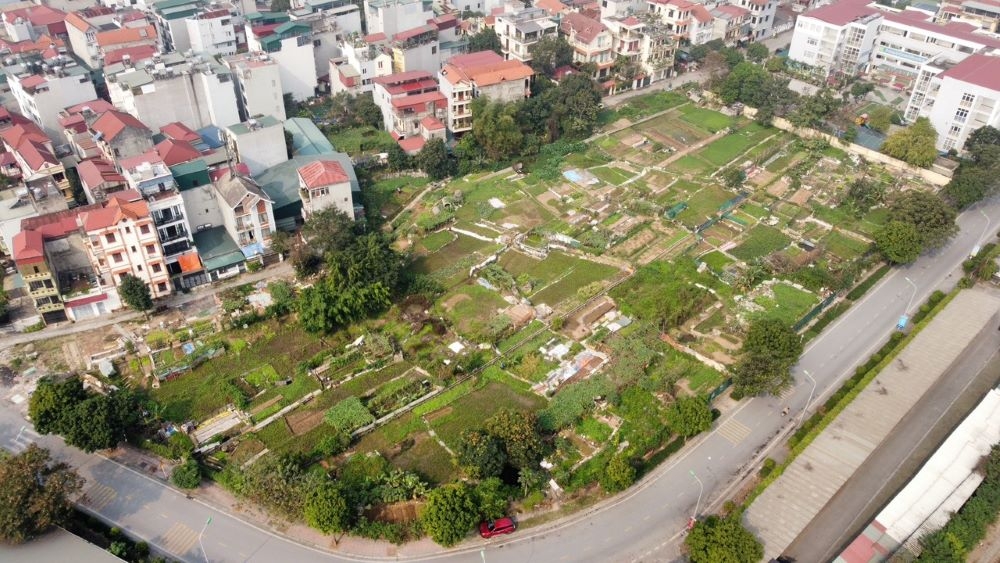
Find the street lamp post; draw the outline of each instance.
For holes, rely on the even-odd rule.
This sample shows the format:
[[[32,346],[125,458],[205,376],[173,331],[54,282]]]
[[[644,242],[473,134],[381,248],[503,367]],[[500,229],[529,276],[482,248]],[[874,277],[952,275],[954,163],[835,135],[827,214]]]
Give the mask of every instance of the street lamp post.
[[[700,502],[702,498],[704,487],[702,481],[698,477],[693,470],[689,470],[690,474],[696,481],[699,485],[699,493],[694,512],[691,518],[690,526],[693,526],[694,522],[696,522],[700,506]]]
[[[799,420],[796,426],[801,425],[804,419],[805,414],[808,409],[810,405],[816,389],[817,383],[816,381],[807,370],[803,370],[804,375],[812,382],[812,388],[806,403],[800,415]]]
[[[209,562],[202,540],[204,534],[209,524],[211,523],[212,519],[210,516],[206,521],[198,537],[198,541],[203,555],[204,561],[207,563]]]

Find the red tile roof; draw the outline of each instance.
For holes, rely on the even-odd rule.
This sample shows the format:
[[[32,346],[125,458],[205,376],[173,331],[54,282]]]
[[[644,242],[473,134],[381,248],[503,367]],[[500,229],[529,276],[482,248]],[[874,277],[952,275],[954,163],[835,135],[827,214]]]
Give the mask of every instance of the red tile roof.
[[[148,25],[143,27],[133,28],[123,28],[97,33],[96,38],[97,45],[102,48],[107,46],[146,41],[155,42],[157,38],[156,28],[152,25]]]
[[[147,127],[135,117],[130,114],[116,110],[111,110],[103,113],[91,125],[91,130],[102,135],[105,140],[110,141],[117,137],[121,132],[127,128],[143,129],[149,131]]]
[[[602,33],[607,32],[608,28],[602,23],[575,12],[564,14],[560,26],[562,32],[567,34],[579,41],[585,44],[590,44]]]
[[[47,83],[47,79],[43,76],[35,74],[24,78],[20,80],[20,84],[22,88],[26,90],[35,88],[46,83]]]
[[[713,9],[713,12],[720,12],[720,13],[732,16],[736,18],[744,17],[750,14],[749,10],[733,5],[721,5]]]
[[[98,114],[106,112],[115,109],[115,106],[103,99],[96,99],[69,106],[62,111],[66,114],[71,115],[81,113],[87,108],[91,111]]]
[[[454,28],[458,26],[458,19],[457,15],[453,13],[449,13],[430,19],[427,23],[434,26],[439,30]]]
[[[401,149],[408,154],[414,154],[420,151],[423,147],[426,141],[422,136],[414,136],[398,140],[397,142]]]
[[[1000,93],[1000,57],[977,54],[973,54],[951,68],[941,73],[940,77],[946,77],[982,87]]]
[[[12,252],[16,263],[20,265],[35,263],[44,261],[44,242],[41,232],[30,230],[27,231],[23,230],[15,234],[12,240]]]
[[[106,229],[126,219],[138,220],[144,218],[149,217],[150,213],[147,204],[135,190],[126,190],[111,194],[101,209],[83,212],[79,214],[79,222],[85,231],[90,232]]]
[[[691,8],[692,13],[693,17],[701,23],[705,24],[710,22],[714,19],[706,7],[700,4],[693,4]]]
[[[65,23],[81,31],[86,32],[91,26],[89,22],[87,22],[85,18],[76,12],[72,12],[66,15]]]
[[[167,139],[156,145],[155,149],[167,166],[172,166],[194,160],[201,157],[201,153],[186,141],[181,140]]]
[[[65,302],[65,307],[70,308],[78,307],[106,300],[108,297],[107,293],[100,293],[102,294],[88,296]]]
[[[541,8],[547,11],[551,15],[569,12],[569,7],[559,0],[538,0],[532,5],[537,8]]]
[[[299,168],[298,173],[305,187],[310,188],[315,188],[347,182],[349,181],[349,177],[340,164],[335,161],[322,160],[309,163]]]
[[[970,24],[961,22],[933,23],[933,17],[917,10],[905,10],[898,13],[887,12],[883,14],[884,20],[944,35],[948,37],[977,43],[996,48],[1000,48],[1000,41],[993,34],[975,33],[978,28]]]
[[[454,85],[462,81],[475,82],[479,87],[487,86],[509,80],[522,80],[533,75],[533,70],[522,62],[515,60],[505,60],[499,55],[492,51],[482,51],[480,52],[458,55],[448,59],[442,70],[442,75]]]
[[[434,116],[426,116],[421,121],[421,126],[430,131],[434,131],[444,129],[445,127],[444,123]]]
[[[101,208],[101,204],[91,204],[69,210],[65,210],[29,218],[21,219],[21,231],[26,232],[32,231],[40,233],[44,241],[60,238],[78,230],[77,218],[80,213]],[[139,195],[133,191],[134,194]]]
[[[365,43],[372,43],[386,41],[387,37],[385,33],[381,32],[367,35],[364,38]]]
[[[61,10],[56,9],[43,5],[37,5],[24,8],[10,10],[3,12],[3,19],[7,22],[13,22],[19,17],[23,18],[36,26],[48,26],[56,24],[64,23],[67,14]],[[66,29],[63,25],[63,33]]]
[[[428,105],[433,104],[435,108],[442,109],[447,108],[447,98],[440,91],[435,91],[414,95],[397,97],[392,99],[391,103],[393,108],[397,110],[410,108],[416,111],[426,111]]]
[[[162,158],[154,148],[144,153],[130,157],[118,159],[118,165],[123,170],[132,170],[145,163],[153,164],[162,163]]]
[[[102,159],[92,159],[83,161],[76,167],[81,181],[85,186],[93,188],[106,183],[117,184],[121,184],[125,183],[125,179],[117,170],[114,166]]]
[[[167,137],[171,139],[183,141],[190,143],[197,143],[202,140],[200,135],[181,122],[172,122],[160,128],[160,132]]]
[[[18,120],[17,124],[0,131],[0,137],[8,147],[22,158],[32,170],[22,170],[26,175],[46,167],[59,165],[59,161],[54,155],[49,147],[51,142],[37,124],[26,119],[22,121]]]
[[[372,82],[380,85],[392,96],[410,93],[411,92],[420,92],[437,88],[437,82],[429,72],[423,71],[407,71],[374,78]]]
[[[127,55],[130,61],[133,65],[141,61],[151,59],[158,50],[156,46],[152,44],[146,45],[136,45],[115,49],[105,53],[104,60],[105,65],[109,65],[122,62]]]
[[[871,0],[840,0],[838,1],[803,13],[802,16],[809,17],[837,26],[843,26],[854,21],[879,12],[875,9],[869,6]]]

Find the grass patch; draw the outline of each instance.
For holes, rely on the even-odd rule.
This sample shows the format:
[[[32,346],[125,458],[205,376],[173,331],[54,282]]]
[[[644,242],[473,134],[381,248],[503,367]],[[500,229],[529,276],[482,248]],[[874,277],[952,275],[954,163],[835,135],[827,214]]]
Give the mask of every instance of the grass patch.
[[[605,444],[610,437],[612,432],[611,427],[606,424],[591,417],[586,417],[579,422],[576,426],[575,431],[580,435],[588,438],[596,444]]]
[[[634,121],[643,117],[655,114],[685,104],[688,100],[682,95],[677,93],[666,91],[662,91],[646,95],[640,96],[629,99],[627,103],[617,110],[617,118],[624,118]]]
[[[588,169],[588,171],[605,183],[617,186],[629,179],[633,175],[617,167],[606,166]]]
[[[697,176],[701,176],[706,174],[714,169],[712,165],[695,155],[688,154],[682,157],[669,164],[669,171],[680,174],[689,174]]]
[[[793,325],[818,303],[817,297],[813,294],[783,283],[777,283],[772,286],[773,297],[759,297],[754,301],[766,309],[762,316],[779,319],[785,324],[789,326]]]
[[[491,380],[483,387],[456,400],[447,408],[449,412],[439,411],[428,415],[432,427],[441,439],[454,450],[459,446],[461,433],[466,430],[479,428],[489,418],[502,409],[509,409],[522,412],[533,412],[544,406],[545,400],[532,393],[520,393],[506,385]]]
[[[735,119],[715,111],[694,106],[685,106],[680,109],[682,115],[681,119],[687,122],[707,130],[712,133],[715,133],[730,126],[734,123]]]
[[[437,252],[455,240],[456,236],[455,234],[449,231],[439,231],[427,235],[420,241],[420,245],[429,253]]]
[[[821,241],[825,244],[827,250],[832,253],[845,260],[851,260],[860,256],[867,251],[870,245],[867,243],[845,235],[837,231],[833,231]]]
[[[467,284],[442,298],[436,306],[440,309],[442,314],[449,319],[457,331],[468,337],[475,339],[479,337],[482,330],[497,313],[498,309],[506,308],[507,304],[498,294],[477,284]]]
[[[391,460],[392,464],[402,469],[415,472],[423,477],[433,484],[442,484],[450,482],[457,477],[458,473],[451,456],[433,437],[426,433],[415,435],[413,445]]]
[[[776,228],[764,225],[757,225],[750,230],[747,236],[740,245],[730,251],[732,255],[746,261],[765,256],[784,248],[791,242],[790,238]]]
[[[771,133],[757,124],[753,124],[743,130],[724,136],[700,150],[697,154],[702,158],[717,167],[721,167],[726,165],[759,141],[761,137]]]
[[[358,127],[344,130],[328,136],[329,139],[335,150],[348,153],[352,156],[382,152],[386,151],[396,144],[391,135],[386,131],[369,127]]]
[[[727,266],[733,262],[733,259],[718,251],[713,251],[700,257],[699,260],[703,262],[715,272],[722,272],[725,268]]]
[[[535,293],[530,297],[533,303],[545,303],[554,307],[572,298],[576,297],[582,300],[589,298],[600,289],[591,285],[606,280],[619,273],[619,269],[606,265],[577,259],[577,264],[563,276]],[[589,287],[587,291],[580,292]]]

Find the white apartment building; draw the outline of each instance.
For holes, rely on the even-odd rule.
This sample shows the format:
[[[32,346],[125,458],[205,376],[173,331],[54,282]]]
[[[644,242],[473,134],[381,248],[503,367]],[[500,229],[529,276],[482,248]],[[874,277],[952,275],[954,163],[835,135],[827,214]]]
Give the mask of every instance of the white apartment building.
[[[188,48],[196,52],[211,55],[229,56],[237,53],[238,45],[245,42],[245,36],[242,41],[236,34],[244,32],[241,17],[230,7],[204,9],[194,15],[184,19],[187,30]]]
[[[393,57],[384,34],[377,34],[363,37],[355,35],[345,38],[341,43],[342,59],[330,61],[330,70],[331,92],[335,94],[342,92],[356,94],[372,91],[372,81],[376,78],[393,74]]]
[[[778,0],[738,0],[738,5],[734,0],[734,3],[750,12],[751,39],[754,41],[761,41],[772,36],[775,15],[778,3]]]
[[[116,13],[113,9],[97,6],[92,6],[66,15],[66,28],[69,45],[75,55],[87,66],[93,69],[100,68],[102,64],[102,58],[97,43],[97,33],[114,26]]]
[[[947,52],[923,65],[913,89],[905,115],[907,121],[926,116],[938,132],[937,148],[942,151],[956,150],[961,152],[968,137],[975,130],[985,126],[1000,127],[1000,57],[983,54],[974,54],[957,61],[959,57]]]
[[[278,66],[283,93],[290,94],[297,100],[304,100],[315,96],[318,81],[318,74],[316,68],[316,56],[313,43],[312,28],[308,23],[286,22],[275,27],[252,28],[249,20],[247,26],[247,37],[249,50],[253,52],[263,52],[276,62]]]
[[[303,219],[308,220],[311,215],[325,209],[334,208],[351,218],[355,219],[355,212],[350,177],[343,167],[338,161],[331,159],[311,162],[297,169],[302,206]]]
[[[66,107],[97,98],[96,92],[88,71],[68,58],[59,60],[62,64],[45,64],[40,73],[8,72],[7,83],[21,113],[39,125],[50,138],[61,138],[63,129],[59,122],[61,111]]]
[[[266,53],[255,52],[235,55],[224,58],[223,63],[232,71],[241,121],[245,121],[254,115],[270,115],[282,121],[286,118],[285,112],[279,65]]]
[[[284,129],[281,121],[270,115],[257,115],[242,123],[234,124],[226,127],[226,135],[227,147],[230,157],[247,166],[250,175],[255,176],[270,168],[288,160],[284,138]]]
[[[545,37],[554,37],[558,35],[558,24],[551,18],[546,10],[539,8],[529,8],[515,12],[502,14],[496,17],[494,29],[499,37],[505,59],[526,62],[530,62],[532,58],[530,47]]]
[[[942,21],[960,21],[968,23],[986,31],[995,33],[1000,31],[1000,1],[996,0],[944,0],[941,4],[937,16]]]
[[[658,18],[672,36],[675,42],[685,41],[693,45],[703,44],[713,39],[715,29],[712,15],[705,5],[687,0],[648,0],[647,4],[649,12]]]
[[[535,72],[529,66],[518,60],[505,60],[491,50],[451,57],[439,73],[438,79],[440,90],[448,102],[447,129],[454,134],[459,134],[472,129],[471,103],[473,99],[483,96],[495,101],[512,102],[530,97],[531,78]]]
[[[105,67],[108,90],[112,104],[136,117],[153,130],[173,122],[181,122],[196,130],[211,125],[223,127],[240,121],[237,99],[230,70],[209,56],[194,55],[187,57],[178,53],[168,53],[153,59],[152,67],[139,68],[121,63]]]
[[[868,5],[869,0],[842,0],[798,15],[789,51],[789,59],[815,68],[827,75],[857,76],[866,70],[872,56],[879,27],[882,21],[882,12]]]
[[[402,31],[424,24],[429,20],[435,17],[432,7],[432,3],[421,0],[364,0],[367,29],[368,34],[383,34],[387,37],[391,37]]]
[[[423,71],[410,71],[374,79],[373,99],[382,112],[384,129],[394,135],[397,140],[420,134],[421,121],[427,117],[443,120],[446,116],[448,103],[444,96],[438,89],[438,84],[431,73]]]
[[[605,0],[600,3],[600,15],[602,20],[606,18],[623,18],[628,16],[642,13],[646,11],[646,0]]]
[[[413,71],[422,71],[435,73],[440,70],[442,61],[437,27],[433,25],[426,24],[402,31],[394,35],[390,44],[393,60],[393,72],[398,73]]]
[[[624,57],[641,64],[644,75],[632,85],[623,85],[622,89],[643,87],[671,76],[677,43],[673,32],[665,24],[655,21],[644,21],[632,16],[622,18],[609,18],[604,21],[613,35],[613,58]]]
[[[566,39],[573,49],[573,59],[575,63],[583,64],[590,63],[596,66],[596,73],[594,78],[600,80],[609,76],[615,60],[613,53],[613,38],[611,32],[605,24],[575,12],[571,12],[564,15],[560,23],[560,32]]]

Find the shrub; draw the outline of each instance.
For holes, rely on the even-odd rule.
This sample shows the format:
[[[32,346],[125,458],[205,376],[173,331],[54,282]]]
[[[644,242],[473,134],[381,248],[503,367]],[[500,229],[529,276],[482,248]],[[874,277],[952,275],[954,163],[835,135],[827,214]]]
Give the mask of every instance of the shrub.
[[[191,489],[196,488],[200,485],[201,479],[201,471],[198,462],[193,458],[187,458],[184,463],[174,468],[171,475],[171,481],[177,486],[184,489]]]
[[[359,398],[355,397],[351,397],[341,401],[329,409],[324,416],[324,421],[338,430],[347,433],[372,423],[375,419],[369,410],[364,406]]]

